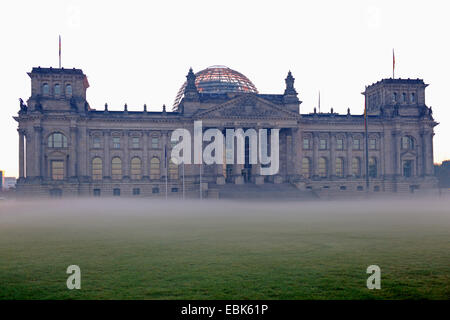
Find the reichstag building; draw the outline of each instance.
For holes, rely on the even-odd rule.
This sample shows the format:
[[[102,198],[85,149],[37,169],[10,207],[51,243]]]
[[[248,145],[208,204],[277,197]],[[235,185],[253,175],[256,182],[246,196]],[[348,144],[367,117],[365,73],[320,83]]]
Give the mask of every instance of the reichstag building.
[[[368,135],[366,139],[362,107],[360,114],[327,112],[302,113],[300,100],[290,71],[286,77],[284,93],[272,94],[259,93],[254,84],[243,74],[224,66],[212,66],[196,73],[190,69],[172,107],[158,112],[148,111],[145,104],[140,111],[129,111],[126,104],[121,111],[109,110],[107,105],[94,108],[89,105],[86,94],[89,84],[82,69],[47,68],[35,67],[29,74],[31,81],[31,95],[27,101],[20,100],[20,110],[14,118],[18,123],[19,145],[19,176],[16,190],[24,196],[177,197],[203,197],[207,198],[288,196],[299,197],[330,195],[352,195],[366,193],[405,193],[436,187],[433,166],[433,129],[437,124],[425,102],[425,82],[420,79],[384,79],[368,86],[363,93],[367,102]],[[230,128],[279,129],[279,171],[273,175],[260,176],[260,164],[250,164],[248,160],[248,140],[245,144],[245,164],[191,164],[177,165],[167,157],[174,145],[170,140],[171,132],[179,128],[188,129],[193,135],[194,121],[203,122],[203,129],[216,128],[223,131]]]

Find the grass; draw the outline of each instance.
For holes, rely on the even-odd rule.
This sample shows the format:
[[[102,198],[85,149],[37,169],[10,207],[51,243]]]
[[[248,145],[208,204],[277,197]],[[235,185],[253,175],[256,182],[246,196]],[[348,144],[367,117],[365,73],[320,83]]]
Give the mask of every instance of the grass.
[[[111,201],[104,202],[93,201],[21,202],[8,202],[0,204],[0,299],[450,299],[450,215],[447,203],[418,202],[389,204],[380,202],[288,203],[275,202],[257,203],[205,202],[201,204],[193,202],[125,201]],[[66,286],[66,268],[73,263],[81,267],[82,290],[68,290]],[[381,290],[367,290],[366,285],[366,268],[373,263],[381,267]]]

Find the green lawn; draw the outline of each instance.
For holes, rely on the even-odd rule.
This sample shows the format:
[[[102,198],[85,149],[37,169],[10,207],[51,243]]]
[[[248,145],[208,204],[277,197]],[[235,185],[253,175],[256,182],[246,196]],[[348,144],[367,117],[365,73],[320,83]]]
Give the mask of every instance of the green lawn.
[[[450,299],[450,201],[357,202],[353,203],[339,202],[258,202],[253,203],[231,202],[171,202],[143,200],[111,200],[104,201],[68,201],[27,202],[1,201],[0,206],[0,299]],[[71,264],[80,265],[82,277],[81,290],[68,290],[66,286],[66,268]],[[381,267],[381,290],[367,290],[366,285],[366,268],[373,263]]]

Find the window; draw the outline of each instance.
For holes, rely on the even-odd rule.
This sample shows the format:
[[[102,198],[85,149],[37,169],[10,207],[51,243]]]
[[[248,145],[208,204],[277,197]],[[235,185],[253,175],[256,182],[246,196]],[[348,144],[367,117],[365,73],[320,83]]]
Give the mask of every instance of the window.
[[[327,159],[324,157],[320,157],[318,163],[318,170],[319,176],[323,178],[327,177],[328,173],[327,166]]]
[[[326,150],[327,148],[327,139],[320,139],[319,142],[319,149],[322,150]]]
[[[119,188],[114,188],[113,191],[113,196],[120,196],[120,192],[121,193]]]
[[[45,82],[42,86],[42,95],[46,95],[45,96],[49,95],[49,85],[46,83]]]
[[[169,161],[168,172],[168,178],[171,179],[177,179],[179,178],[178,165],[176,164],[171,160]]]
[[[178,192],[178,188],[174,187],[175,188],[171,188],[171,192]]]
[[[150,178],[153,179],[160,179],[160,161],[158,158],[154,157],[153,157],[150,162]]]
[[[140,195],[140,188],[133,188],[132,193],[134,195]]]
[[[52,180],[63,180],[64,178],[64,161],[62,160],[55,160],[51,161],[51,172]]]
[[[137,157],[133,157],[131,161],[131,179],[136,180],[142,179],[141,178],[141,159]]]
[[[411,103],[415,103],[415,93],[411,93],[410,96],[410,101]]]
[[[310,139],[308,138],[303,138],[303,149],[307,150],[310,149]]]
[[[412,170],[413,166],[412,164],[412,160],[407,160],[403,161],[403,176],[406,177],[411,177],[412,175]]]
[[[52,133],[48,138],[48,147],[51,148],[67,148],[67,138],[61,133]]]
[[[402,102],[405,103],[406,103],[407,99],[406,97],[406,93],[402,93]]]
[[[111,165],[112,173],[112,179],[122,179],[122,162],[120,158],[118,157],[114,157],[112,160],[112,167]]]
[[[96,197],[100,197],[101,194],[101,190],[99,189],[93,189],[93,196]]]
[[[101,146],[101,141],[100,137],[95,136],[94,138],[93,136],[93,147],[96,148],[100,148]]]
[[[376,139],[372,138],[370,139],[369,140],[369,149],[371,150],[375,150],[376,148]]]
[[[159,192],[159,188],[158,187],[154,187],[153,189],[152,187],[152,193],[154,194],[158,194]]]
[[[92,179],[95,180],[102,180],[103,174],[102,168],[103,170],[102,163],[102,159],[98,157],[96,157],[92,159]]]
[[[133,137],[132,140],[132,148],[135,148],[136,149],[140,147],[140,141],[139,137]]]
[[[360,158],[354,157],[352,160],[352,172],[353,176],[358,177],[360,177],[361,173],[361,162]]]
[[[374,178],[378,177],[377,176],[377,162],[375,157],[371,157],[370,159],[369,157],[369,177]]]
[[[401,141],[402,147],[402,149],[406,150],[410,149],[414,149],[414,141],[412,137],[408,136],[404,136]]]
[[[346,190],[347,189],[346,186],[340,186],[340,190]]]
[[[71,95],[72,97],[72,88],[71,84],[68,84],[67,83],[65,92],[66,96],[70,97]]]
[[[380,186],[374,186],[374,192],[380,192]]]
[[[311,168],[311,160],[309,158],[305,157],[302,160],[302,173],[303,177],[308,179],[310,178]]]
[[[392,96],[392,98],[393,102],[397,102],[397,94],[395,91]]]
[[[336,150],[343,150],[344,146],[344,140],[342,138],[338,138],[336,141]]]
[[[344,175],[344,162],[343,158],[339,158],[341,157],[337,158],[336,159],[336,176],[341,177],[345,176]]]
[[[113,144],[113,148],[116,149],[120,149],[120,137],[113,137],[112,140]]]
[[[59,84],[55,84],[54,87],[54,94],[55,96],[59,96],[61,93],[60,85]]]
[[[360,150],[361,145],[360,144],[360,139],[354,139],[353,142],[353,150]]]
[[[363,186],[357,186],[357,191],[363,191]]]
[[[152,143],[152,148],[155,149],[159,148],[159,138],[157,137],[152,137],[151,141]]]

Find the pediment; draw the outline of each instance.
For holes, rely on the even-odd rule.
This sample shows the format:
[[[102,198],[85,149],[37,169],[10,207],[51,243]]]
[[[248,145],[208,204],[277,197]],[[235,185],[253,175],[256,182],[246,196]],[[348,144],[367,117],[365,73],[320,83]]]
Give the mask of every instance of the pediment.
[[[416,153],[412,151],[409,150],[404,152],[401,155],[402,158],[409,158],[414,159],[416,157]]]
[[[242,96],[213,107],[195,114],[195,117],[205,119],[211,118],[218,119],[216,118],[234,119],[238,118],[255,119],[299,119],[299,114],[286,110],[282,107],[254,95],[249,96]]]

